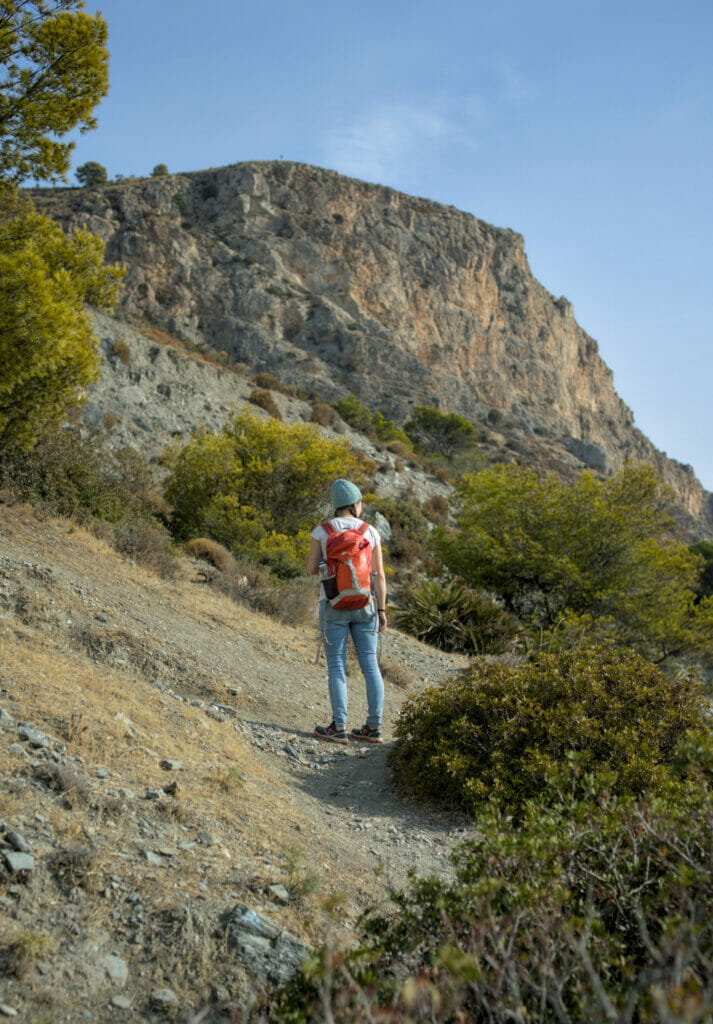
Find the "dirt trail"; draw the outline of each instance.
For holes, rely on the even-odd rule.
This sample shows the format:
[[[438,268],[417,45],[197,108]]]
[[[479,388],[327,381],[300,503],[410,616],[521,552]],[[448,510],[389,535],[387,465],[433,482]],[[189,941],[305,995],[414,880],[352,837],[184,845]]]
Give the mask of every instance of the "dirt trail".
[[[340,928],[349,930],[367,904],[384,903],[388,889],[404,884],[411,868],[421,874],[450,872],[448,854],[468,826],[460,815],[428,810],[399,796],[392,788],[387,762],[393,723],[405,696],[464,667],[464,659],[439,653],[391,630],[383,637],[382,656],[397,665],[408,686],[386,682],[384,744],[340,747],[315,740],[313,725],[330,721],[324,658],[316,665],[317,625],[293,629],[232,602],[206,584],[198,562],[182,561],[175,580],[162,580],[120,556],[100,540],[64,521],[41,522],[24,507],[0,505],[0,706],[14,724],[0,724],[0,825],[6,836],[0,857],[7,856],[9,831],[19,831],[29,841],[37,863],[27,878],[0,873],[0,902],[7,915],[0,933],[0,959],[18,935],[43,934],[55,953],[0,981],[0,1003],[18,1011],[17,1021],[108,1021],[119,1008],[127,1021],[158,1020],[154,989],[171,986],[181,1005],[196,1007],[208,991],[215,1005],[234,1006],[255,984],[231,958],[220,959],[210,943],[225,912],[240,900],[311,944],[319,941],[325,926],[319,910],[321,898],[341,892]],[[58,889],[57,857],[79,841],[98,853],[103,888]],[[47,766],[74,773],[85,792],[84,804],[37,781],[52,777]],[[351,724],[362,723],[366,712],[363,682],[357,668],[349,677]],[[118,986],[97,967],[103,952],[129,964],[129,980]],[[299,903],[276,899],[274,886],[304,884],[312,877],[317,890]],[[18,728],[23,719],[50,737],[42,750],[20,741]],[[168,762],[183,801],[163,794]],[[202,968],[185,971],[202,935]],[[299,851],[299,865],[285,868],[286,850]]]

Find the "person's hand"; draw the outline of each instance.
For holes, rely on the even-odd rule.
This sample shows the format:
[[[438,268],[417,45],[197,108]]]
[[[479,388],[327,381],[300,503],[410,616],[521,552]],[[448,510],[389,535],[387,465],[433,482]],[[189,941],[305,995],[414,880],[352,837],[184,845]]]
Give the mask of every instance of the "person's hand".
[[[378,627],[378,632],[381,632],[387,629],[387,620],[386,613],[384,609],[379,609],[377,613],[379,622]]]

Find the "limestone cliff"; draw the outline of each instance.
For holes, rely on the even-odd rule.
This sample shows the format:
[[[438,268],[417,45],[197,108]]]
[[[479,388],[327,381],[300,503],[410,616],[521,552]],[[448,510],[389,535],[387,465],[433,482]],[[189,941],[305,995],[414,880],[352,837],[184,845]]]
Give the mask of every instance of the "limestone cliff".
[[[304,165],[278,162],[243,164],[196,173],[117,183],[98,188],[34,192],[35,201],[67,227],[85,225],[106,239],[108,259],[121,261],[128,269],[121,311],[129,319],[147,320],[197,344],[220,351],[254,369],[270,370],[284,382],[319,391],[328,399],[350,392],[401,422],[416,403],[459,412],[482,425],[481,430],[518,436],[520,446],[547,447],[561,459],[607,472],[629,457],[655,463],[691,516],[713,529],[713,499],[700,485],[691,468],[666,458],[634,426],[631,412],[614,390],[611,373],[598,354],[597,344],[576,322],[567,299],[553,297],[531,275],[520,234],[490,225],[456,209]]]

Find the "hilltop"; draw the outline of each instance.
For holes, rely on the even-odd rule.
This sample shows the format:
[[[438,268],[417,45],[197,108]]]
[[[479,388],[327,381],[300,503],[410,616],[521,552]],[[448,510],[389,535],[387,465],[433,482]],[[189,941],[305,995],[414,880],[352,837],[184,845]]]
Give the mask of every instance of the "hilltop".
[[[281,161],[243,164],[193,173],[113,183],[98,188],[31,191],[37,205],[67,228],[85,225],[106,240],[108,258],[128,268],[118,319],[151,325],[247,370],[271,372],[284,384],[333,399],[350,393],[402,424],[417,403],[460,413],[475,422],[482,443],[510,447],[510,457],[570,474],[585,466],[606,475],[628,459],[652,463],[673,489],[702,536],[713,531],[713,498],[700,485],[692,468],[667,458],[635,427],[632,413],[614,390],[612,374],[599,355],[596,342],[577,324],[567,298],[552,296],[531,274],[521,236],[450,207],[305,165]]]

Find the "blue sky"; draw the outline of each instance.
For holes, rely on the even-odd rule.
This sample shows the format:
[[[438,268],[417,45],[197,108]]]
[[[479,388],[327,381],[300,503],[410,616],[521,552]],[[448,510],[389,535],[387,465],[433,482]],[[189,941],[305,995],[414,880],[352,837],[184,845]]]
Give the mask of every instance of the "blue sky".
[[[492,223],[522,232],[533,273],[555,296],[567,295],[583,328],[597,340],[621,398],[632,408],[637,426],[673,458],[692,464],[704,486],[713,491],[710,396],[713,379],[713,255],[713,4],[708,0],[591,2],[443,0],[362,0],[358,3],[281,0],[104,0],[100,8],[109,25],[112,89],[97,111],[99,129],[78,138],[74,166],[96,159],[113,175],[146,175],[161,161],[173,172],[197,170],[246,160],[283,158],[311,163],[453,205]]]

